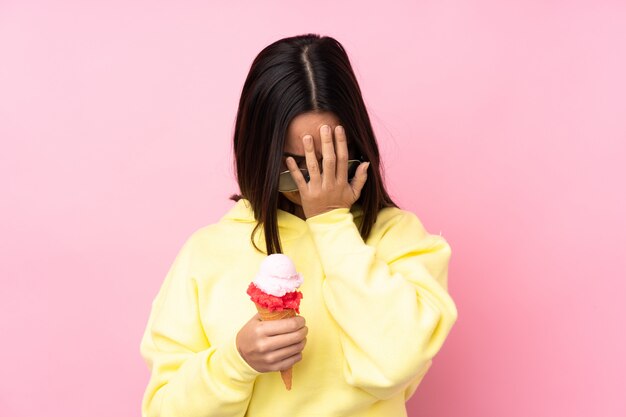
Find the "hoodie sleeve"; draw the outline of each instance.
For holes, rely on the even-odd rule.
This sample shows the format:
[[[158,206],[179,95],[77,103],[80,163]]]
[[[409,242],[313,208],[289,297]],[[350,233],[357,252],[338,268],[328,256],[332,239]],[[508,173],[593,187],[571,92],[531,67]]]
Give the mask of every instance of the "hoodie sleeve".
[[[380,399],[387,399],[403,391],[406,398],[412,395],[440,349],[457,318],[456,306],[447,291],[447,274],[451,248],[442,236],[428,234],[415,214],[397,209],[388,209],[396,215],[383,219],[379,213],[378,242],[375,248],[364,243],[348,209],[340,208],[306,219],[316,245],[325,274],[323,296],[327,308],[341,330],[340,335],[345,360],[343,373],[348,384],[362,389]]]
[[[160,290],[152,304],[152,309],[140,346],[141,354],[152,372],[142,402],[142,417],[243,416],[246,412],[255,378],[260,374],[246,363],[237,351],[234,334],[231,342],[218,348],[211,345],[200,323],[196,280],[192,269],[194,249],[193,235],[184,245],[171,267]]]

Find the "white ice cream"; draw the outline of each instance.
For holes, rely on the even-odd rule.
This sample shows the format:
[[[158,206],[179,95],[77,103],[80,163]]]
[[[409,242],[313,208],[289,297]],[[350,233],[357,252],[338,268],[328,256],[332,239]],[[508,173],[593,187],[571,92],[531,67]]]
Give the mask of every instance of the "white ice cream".
[[[281,254],[272,254],[265,258],[261,264],[259,272],[253,281],[256,287],[263,291],[264,293],[279,297],[283,297],[286,293],[295,291],[303,282],[303,278],[301,274],[296,271],[295,266],[288,256]]]

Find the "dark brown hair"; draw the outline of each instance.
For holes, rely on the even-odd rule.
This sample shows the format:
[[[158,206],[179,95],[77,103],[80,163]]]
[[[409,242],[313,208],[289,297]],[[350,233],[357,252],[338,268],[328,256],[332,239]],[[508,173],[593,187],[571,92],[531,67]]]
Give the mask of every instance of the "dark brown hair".
[[[368,237],[380,209],[387,207],[397,207],[388,194],[384,186],[378,146],[358,83],[345,50],[341,44],[332,37],[308,34],[278,40],[262,50],[253,62],[243,87],[238,109],[234,134],[235,169],[241,194],[230,197],[237,202],[242,197],[250,201],[257,224],[251,236],[252,244],[261,251],[254,243],[254,234],[262,224],[268,254],[282,252],[277,225],[277,210],[279,206],[278,177],[280,173],[286,134],[290,122],[300,114],[313,111],[325,111],[334,113],[340,121],[352,146],[364,161],[370,161],[367,181],[356,204],[361,205],[363,216],[359,231],[364,240]]]

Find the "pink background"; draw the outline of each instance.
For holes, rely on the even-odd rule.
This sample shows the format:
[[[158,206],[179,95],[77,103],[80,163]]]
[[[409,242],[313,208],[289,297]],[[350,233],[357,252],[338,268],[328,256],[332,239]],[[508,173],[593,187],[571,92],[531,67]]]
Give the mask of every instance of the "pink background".
[[[266,45],[282,37],[311,32],[333,35],[344,44],[353,61],[384,154],[390,191],[403,208],[416,212],[432,233],[441,233],[451,242],[450,292],[457,303],[460,319],[409,406],[410,416],[626,416],[625,378],[626,206],[626,4],[622,1],[415,1],[407,2],[317,1],[297,6],[292,1],[237,2],[216,6],[200,1],[4,1],[0,2],[0,183],[2,187],[0,226],[0,356],[0,416],[137,416],[149,372],[138,352],[151,301],[183,241],[197,228],[217,220],[230,207],[229,194],[238,191],[232,174],[230,144],[239,93],[253,57]]]

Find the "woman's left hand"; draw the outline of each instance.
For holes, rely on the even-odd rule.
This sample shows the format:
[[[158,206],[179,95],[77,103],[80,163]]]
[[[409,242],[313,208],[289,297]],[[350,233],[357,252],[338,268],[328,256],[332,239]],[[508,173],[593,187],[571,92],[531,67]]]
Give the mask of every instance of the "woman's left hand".
[[[322,173],[317,161],[312,137],[308,135],[303,137],[306,162],[309,173],[310,179],[307,183],[293,158],[289,157],[286,161],[288,168],[297,184],[305,217],[309,218],[337,208],[350,208],[358,199],[367,179],[367,170],[370,162],[360,163],[352,181],[348,183],[348,149],[345,131],[342,126],[337,126],[335,130],[336,152],[333,143],[333,136],[330,126],[324,125],[320,129],[322,152]]]

